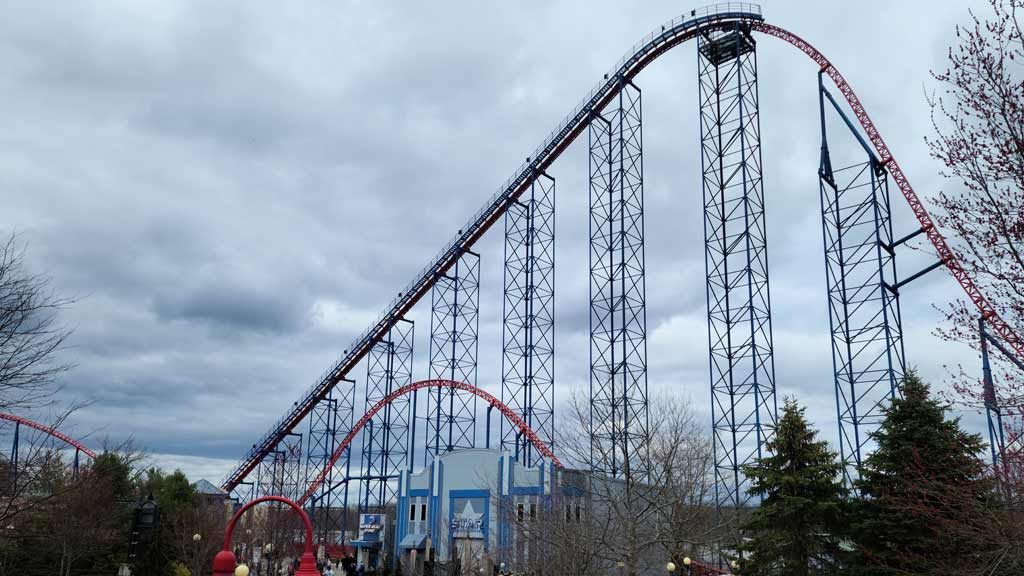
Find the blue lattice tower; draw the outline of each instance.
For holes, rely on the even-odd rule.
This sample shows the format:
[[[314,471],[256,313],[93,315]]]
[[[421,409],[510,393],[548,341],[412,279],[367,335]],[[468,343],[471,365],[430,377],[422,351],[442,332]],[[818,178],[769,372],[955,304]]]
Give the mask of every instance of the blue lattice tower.
[[[595,111],[589,126],[590,220],[590,416],[591,468],[612,477],[643,478],[646,472],[649,424],[648,420],[644,256],[642,133],[641,90],[632,83],[620,81],[619,90],[614,100],[601,112]]]
[[[739,24],[727,30],[703,31],[698,37],[698,68],[700,116],[710,374],[717,505],[721,508],[739,508],[748,504],[747,483],[741,469],[761,456],[775,426],[777,409],[773,355],[759,124],[756,46],[748,28]]]
[[[342,379],[326,398],[318,402],[310,414],[306,458],[307,467],[306,474],[307,482],[330,464],[330,459],[338,443],[352,426],[354,414],[353,403],[355,384],[354,380]],[[346,515],[336,509],[346,510],[348,506],[348,478],[351,448],[344,451],[338,461],[330,467],[323,483],[316,493],[309,500],[308,511],[316,533],[320,541],[325,541],[333,535],[344,532]]]
[[[283,495],[284,462],[285,458],[284,452],[279,448],[266,454],[257,468],[256,475],[256,497],[260,497],[274,495]]]
[[[367,431],[363,434],[362,465],[363,477],[360,504],[360,512],[383,510],[388,503],[397,500],[397,485],[395,481],[407,461],[410,421],[410,401],[408,396],[401,396],[393,401],[382,410],[379,415],[368,423]],[[367,358],[367,382],[365,398],[365,411],[374,405],[395,390],[412,382],[412,370],[414,331],[414,323],[403,319],[389,330],[387,339],[375,342]]]
[[[255,498],[266,496],[279,496],[284,495],[284,487],[285,467],[287,455],[279,443],[276,448],[265,455],[256,469]],[[271,503],[267,506],[274,511],[267,513],[268,522],[264,526],[265,533],[259,535],[260,537],[276,541],[281,531],[279,519],[280,515],[280,506],[276,503]]]
[[[231,493],[230,497],[239,506],[243,505],[253,500],[256,496],[257,486],[255,482],[246,480],[238,483],[238,485]]]
[[[20,428],[20,422],[15,422],[11,449],[9,461],[10,475],[10,487],[8,493],[14,495],[18,494],[17,489],[19,462]]]
[[[986,330],[984,319],[982,316],[979,320],[979,341],[982,359],[983,379],[983,396],[987,419],[987,426],[990,444],[991,457],[994,469],[999,470],[1002,466],[1006,448],[1005,437],[1002,419],[1002,410],[996,394],[989,352],[989,341],[991,337]]]
[[[435,378],[450,379],[475,385],[477,371],[480,256],[465,250],[447,273],[438,277],[432,289],[430,356],[430,377]],[[461,448],[475,447],[475,417],[476,395],[451,389],[432,388],[428,393],[426,453],[439,454]]]
[[[505,214],[505,249],[502,374],[502,401],[523,418],[547,445],[553,446],[554,322],[554,282],[555,180],[546,174],[538,173],[534,177],[527,192],[510,205]],[[505,420],[501,419],[501,447],[514,453],[516,458],[528,465],[533,465],[534,446]]]
[[[822,140],[819,185],[823,218],[823,233],[841,460],[844,465],[845,481],[851,485],[863,460],[874,444],[870,437],[884,418],[883,409],[896,394],[904,371],[904,354],[898,288],[913,278],[897,283],[894,248],[910,237],[893,242],[887,172],[870,147],[824,87],[819,73],[819,95]],[[830,116],[843,120],[840,132],[845,138],[830,147],[827,126]]]
[[[995,384],[990,353],[990,345],[1002,354],[997,360],[1003,362],[1006,369],[1024,371],[1024,360],[1016,355],[987,329],[985,320],[982,316],[979,320],[979,342],[982,359],[983,377],[983,397],[987,420],[992,463],[1004,497],[1009,507],[1020,508],[1024,496],[1016,490],[1020,484],[1012,480],[1020,474],[1020,458],[1024,450],[1024,439],[1019,432],[1019,427],[1024,421],[1024,416],[1014,410],[1006,411],[1005,406],[1015,407],[1016,403],[1000,394]]]
[[[281,483],[282,495],[296,501],[302,494],[304,490],[305,469],[303,453],[303,435],[299,433],[287,433],[281,443],[281,447],[284,457],[281,466],[282,479]]]

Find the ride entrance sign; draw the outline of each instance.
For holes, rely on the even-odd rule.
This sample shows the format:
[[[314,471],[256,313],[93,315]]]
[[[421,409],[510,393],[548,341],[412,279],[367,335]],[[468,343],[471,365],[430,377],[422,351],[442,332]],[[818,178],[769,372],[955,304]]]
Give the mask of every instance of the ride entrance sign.
[[[383,537],[383,532],[386,522],[386,516],[382,514],[361,514],[359,525],[359,536],[358,540],[362,542],[368,542],[381,541]]]
[[[453,538],[483,539],[485,537],[484,512],[486,505],[485,498],[479,497],[472,498],[452,498],[452,505],[453,514],[450,528]]]

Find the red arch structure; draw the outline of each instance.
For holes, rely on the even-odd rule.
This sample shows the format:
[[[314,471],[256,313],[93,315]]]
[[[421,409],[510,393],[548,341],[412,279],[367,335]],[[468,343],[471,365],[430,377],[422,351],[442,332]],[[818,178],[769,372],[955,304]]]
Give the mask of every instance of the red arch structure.
[[[429,379],[416,382],[402,387],[387,395],[367,411],[353,427],[334,451],[329,461],[313,481],[297,503],[301,506],[320,488],[330,470],[361,429],[382,409],[396,399],[417,390],[425,388],[446,388],[469,392],[485,400],[489,405],[498,409],[512,424],[518,428],[540,453],[544,457],[557,466],[562,467],[560,462],[551,450],[519,415],[493,395],[475,386],[459,381],[440,379]]]
[[[13,414],[0,413],[0,420],[4,420],[12,422],[18,425],[23,425],[42,432],[65,443],[91,458],[95,460],[96,456],[94,452],[75,440],[60,432],[55,429]]]

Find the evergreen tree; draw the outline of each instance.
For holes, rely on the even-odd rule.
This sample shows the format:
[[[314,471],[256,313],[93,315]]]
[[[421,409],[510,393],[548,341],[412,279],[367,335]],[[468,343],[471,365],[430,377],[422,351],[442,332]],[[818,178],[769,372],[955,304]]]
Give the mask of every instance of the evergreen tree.
[[[767,446],[772,455],[743,470],[751,482],[750,494],[763,498],[761,504],[743,525],[743,533],[749,538],[738,547],[740,574],[763,576],[793,576],[835,573],[841,552],[839,546],[846,492],[840,480],[841,468],[826,442],[817,440],[817,432],[810,427],[804,415],[804,408],[798,406],[794,399],[787,399],[773,439]]]
[[[902,398],[896,398],[885,412],[885,419],[874,437],[878,447],[864,462],[857,485],[861,495],[853,531],[859,550],[853,567],[856,573],[874,575],[934,573],[927,567],[936,566],[943,570],[954,570],[978,557],[980,543],[951,528],[950,522],[967,525],[992,508],[992,484],[985,476],[985,466],[978,456],[985,447],[980,437],[961,430],[959,419],[946,419],[946,408],[930,396],[929,388],[914,372],[908,372],[901,386]]]

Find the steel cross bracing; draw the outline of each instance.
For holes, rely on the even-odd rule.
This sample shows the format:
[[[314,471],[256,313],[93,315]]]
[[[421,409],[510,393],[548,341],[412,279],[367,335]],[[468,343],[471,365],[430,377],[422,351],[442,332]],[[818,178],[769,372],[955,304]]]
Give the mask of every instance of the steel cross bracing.
[[[307,441],[306,480],[326,469],[325,481],[309,501],[309,514],[320,541],[326,541],[333,535],[343,533],[347,516],[344,511],[348,509],[349,482],[337,483],[337,479],[347,479],[350,469],[351,454],[348,450],[340,455],[338,462],[327,466],[340,438],[350,430],[354,417],[354,403],[355,381],[343,379],[328,397],[320,401],[311,413]]]
[[[257,491],[257,483],[252,481],[243,481],[231,492],[230,497],[233,502],[238,505],[243,505],[255,499]]]
[[[1003,402],[1000,398],[995,386],[992,370],[989,348],[990,345],[996,348],[1005,359],[1024,372],[1024,360],[1014,354],[988,331],[984,316],[979,321],[979,340],[982,359],[984,404],[986,409],[991,455],[994,468],[1002,473],[1007,472],[1003,469],[1007,464],[1007,454],[1018,456],[1024,451],[1024,439],[1018,430],[1011,430],[1010,442],[1007,442],[1003,419],[1004,415]],[[1024,423],[1024,414],[1007,414],[1018,419],[1018,423]]]
[[[268,453],[259,466],[257,473],[256,493],[253,499],[265,496],[284,496],[291,491],[289,486],[291,478],[289,456],[289,450],[293,449],[294,438],[290,434],[282,444],[281,448]],[[282,529],[281,518],[281,507],[278,503],[273,505],[273,509],[268,511],[267,535],[269,540],[276,541]]]
[[[741,469],[762,457],[776,425],[776,402],[761,155],[756,46],[747,26],[737,22],[730,30],[707,30],[698,37],[698,64],[708,326],[712,424],[716,482],[716,501],[719,507],[736,509],[748,504],[747,481]]]
[[[316,404],[310,415],[307,437],[306,464],[306,479],[318,472],[326,465],[336,443],[338,428],[338,419],[337,400],[333,393]],[[318,533],[327,531],[325,527],[329,522],[329,513],[332,499],[330,492],[325,492],[313,500],[308,508],[308,513]],[[328,487],[333,479],[333,469],[329,473]]]
[[[641,92],[632,82],[621,82],[618,96],[609,107],[599,113],[590,125],[590,258],[590,418],[591,468],[614,477],[642,479],[646,473],[649,423],[648,418],[643,203],[642,123]]]
[[[266,455],[260,465],[257,474],[257,481],[255,498],[272,495],[282,495],[284,491],[284,465],[286,457],[283,451],[276,449]]]
[[[871,435],[884,420],[884,409],[896,395],[905,369],[905,363],[895,253],[887,172],[825,88],[819,73],[819,99],[822,142],[819,179],[832,351],[841,461],[844,466],[844,480],[852,486],[864,458],[874,444]],[[852,146],[841,149],[829,145],[828,120],[833,114],[838,115],[847,130],[840,129]]]
[[[318,401],[326,396],[335,385],[350,374],[367,354],[375,341],[386,337],[388,330],[428,293],[437,279],[449,271],[464,251],[469,250],[504,214],[508,207],[527,191],[536,174],[543,172],[583,133],[594,118],[593,112],[601,110],[617,96],[620,82],[631,79],[667,51],[695,37],[698,31],[733,28],[737,22],[749,24],[751,30],[781,39],[805,53],[830,77],[849,104],[867,137],[920,223],[922,229],[938,254],[939,261],[947,267],[986,319],[991,329],[1017,356],[1024,356],[1024,343],[991,305],[958,260],[938,230],[855,93],[839,71],[828,59],[802,38],[784,29],[764,22],[759,5],[731,2],[688,12],[666,23],[643,38],[615,66],[555,128],[528,158],[484,205],[398,295],[375,321],[353,341],[339,360],[331,366],[253,446],[221,484],[225,490],[232,490],[255,470],[265,455],[274,450],[287,433],[299,426]]]
[[[406,465],[410,424],[410,403],[408,397],[403,397],[385,407],[381,416],[371,421],[363,438],[362,461],[361,472],[363,476],[359,506],[360,512],[382,511],[387,504],[397,500],[397,484],[394,480]],[[403,320],[390,329],[388,339],[375,343],[367,359],[367,380],[364,411],[395,390],[412,382],[412,371],[414,332],[414,322]]]
[[[520,415],[547,446],[552,446],[553,436],[554,352],[554,279],[555,181],[545,173],[532,180],[529,191],[511,205],[505,215],[505,244],[502,377],[502,400]],[[534,451],[531,443],[506,421],[501,420],[501,449],[512,451],[516,458],[528,466],[533,464]]]
[[[467,250],[448,274],[437,279],[433,289],[431,315],[431,326],[429,374],[431,378],[453,380],[476,385],[478,343],[480,256]],[[476,396],[456,389],[433,388],[429,391],[427,407],[427,432],[424,464],[429,454],[438,455],[452,450],[475,447]]]
[[[302,450],[303,442],[303,434],[293,432],[286,437],[282,444],[282,455],[283,453],[281,492],[277,494],[293,500],[300,493],[305,483],[305,469]]]
[[[9,461],[11,484],[9,490],[9,494],[17,494],[19,459],[20,429],[21,422],[15,421],[11,452],[10,453]]]

